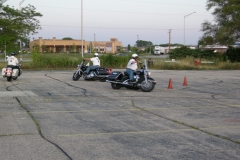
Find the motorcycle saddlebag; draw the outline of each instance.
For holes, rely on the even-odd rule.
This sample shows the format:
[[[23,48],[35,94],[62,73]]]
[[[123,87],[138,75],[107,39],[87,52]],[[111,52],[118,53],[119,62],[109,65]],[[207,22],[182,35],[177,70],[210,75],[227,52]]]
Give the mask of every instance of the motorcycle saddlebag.
[[[5,75],[6,68],[3,68],[2,71],[2,76],[6,76]]]
[[[123,76],[122,72],[117,71],[113,71],[107,78],[108,81],[114,81],[121,80],[121,79]]]
[[[18,74],[19,70],[17,69],[13,69],[12,77],[13,76],[14,77],[18,76]]]
[[[108,68],[98,68],[98,71],[100,75],[109,75],[108,69],[109,70]]]

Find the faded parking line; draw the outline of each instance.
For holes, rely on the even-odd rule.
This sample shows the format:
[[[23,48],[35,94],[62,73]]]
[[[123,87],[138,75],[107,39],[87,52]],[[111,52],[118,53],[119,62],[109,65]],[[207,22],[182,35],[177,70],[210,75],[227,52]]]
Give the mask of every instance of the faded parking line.
[[[71,134],[57,135],[61,137],[82,136],[90,136],[107,135],[118,135],[135,134],[145,134],[162,133],[176,132],[183,131],[198,131],[198,130],[190,128],[188,129],[178,129],[164,130],[142,131],[138,131],[122,132],[116,132],[94,133],[78,134]],[[240,128],[240,126],[228,126],[230,125],[226,126],[211,127],[203,128],[198,128],[201,129],[207,129],[224,128]]]

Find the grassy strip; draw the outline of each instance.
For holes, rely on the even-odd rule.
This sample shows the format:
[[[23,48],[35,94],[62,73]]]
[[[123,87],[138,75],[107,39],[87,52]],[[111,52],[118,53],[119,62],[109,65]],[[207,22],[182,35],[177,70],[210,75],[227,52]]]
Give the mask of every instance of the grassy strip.
[[[61,69],[61,70],[68,69],[75,69],[82,60],[81,54],[44,54],[36,53],[23,57],[23,60],[32,60],[27,62],[25,61],[21,62],[22,66],[21,67],[22,69],[39,70],[47,70],[52,69],[56,70]],[[220,62],[216,61],[212,63],[204,63],[202,58],[202,62],[200,65],[196,65],[194,60],[190,57],[183,59],[174,61],[166,59],[158,58],[152,58],[153,65],[147,66],[151,69],[164,70],[223,70],[236,70],[240,69],[240,63]],[[101,63],[101,67],[114,68],[120,68],[125,69],[130,57],[131,59],[130,55],[126,56],[115,56],[111,54],[106,54],[101,56],[100,57]],[[6,62],[0,62],[0,68],[6,67]],[[89,53],[88,55],[83,55],[86,57],[93,57]],[[140,58],[140,62],[144,60],[144,58]]]

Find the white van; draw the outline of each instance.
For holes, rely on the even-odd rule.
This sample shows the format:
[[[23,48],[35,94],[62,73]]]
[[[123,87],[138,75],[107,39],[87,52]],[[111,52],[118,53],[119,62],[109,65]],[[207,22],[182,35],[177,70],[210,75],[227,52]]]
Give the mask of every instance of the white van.
[[[163,55],[165,52],[165,48],[160,46],[155,46],[154,50],[154,54],[157,55]]]

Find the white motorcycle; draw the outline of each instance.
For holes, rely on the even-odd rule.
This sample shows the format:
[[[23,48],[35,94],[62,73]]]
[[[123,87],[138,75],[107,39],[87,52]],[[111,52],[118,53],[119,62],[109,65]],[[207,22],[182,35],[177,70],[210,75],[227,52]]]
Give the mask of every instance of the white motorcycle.
[[[8,83],[9,82],[13,80],[11,79],[15,80],[22,74],[22,70],[20,69],[20,73],[19,74],[19,70],[15,68],[13,67],[15,66],[7,66],[7,67],[2,69],[2,74],[3,78],[7,78]],[[20,64],[18,65],[19,67],[20,68]]]

